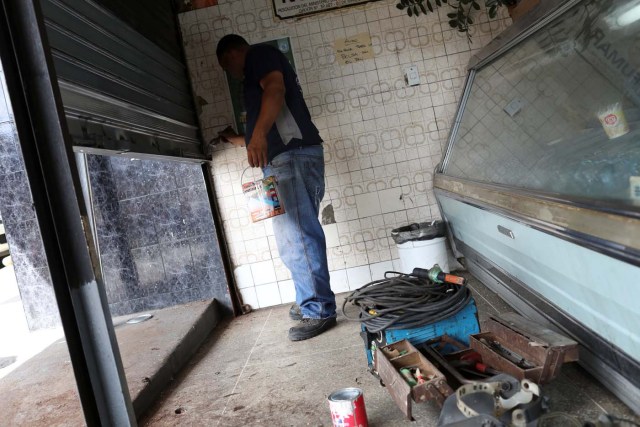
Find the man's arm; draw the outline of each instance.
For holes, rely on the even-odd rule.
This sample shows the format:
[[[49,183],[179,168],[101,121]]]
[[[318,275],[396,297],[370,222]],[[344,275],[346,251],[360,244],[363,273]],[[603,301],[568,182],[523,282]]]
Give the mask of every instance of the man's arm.
[[[244,135],[240,135],[235,132],[231,126],[229,126],[220,132],[219,131],[218,137],[222,140],[230,143],[237,146],[245,146],[245,140]]]
[[[260,111],[247,149],[249,165],[253,167],[264,167],[267,163],[267,134],[275,122],[283,105],[285,97],[285,86],[282,72],[276,70],[269,73],[260,80],[260,85],[263,90]]]

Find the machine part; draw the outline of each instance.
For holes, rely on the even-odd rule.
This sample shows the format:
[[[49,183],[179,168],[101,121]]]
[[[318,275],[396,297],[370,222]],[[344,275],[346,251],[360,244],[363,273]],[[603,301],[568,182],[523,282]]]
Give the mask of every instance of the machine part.
[[[375,332],[370,332],[364,324],[361,325],[362,331],[360,335],[363,339],[369,368],[375,376],[375,348],[406,339],[412,344],[417,346],[425,342],[442,336],[446,334],[450,335],[449,339],[458,345],[445,345],[440,352],[444,354],[461,349],[467,348],[469,344],[468,340],[470,335],[480,332],[475,301],[472,297],[467,305],[461,311],[446,319],[415,328],[405,329],[394,329]]]
[[[542,395],[540,388],[536,384],[526,380],[520,381],[510,375],[502,374],[490,378],[487,382],[480,382],[465,384],[457,390],[455,395],[449,396],[443,406],[438,422],[437,427],[469,427],[473,426],[518,427],[532,427],[536,425],[538,419],[549,411],[548,398]]]
[[[421,278],[430,280],[435,283],[447,283],[452,284],[463,285],[466,283],[466,279],[464,277],[458,276],[443,272],[439,265],[435,264],[431,269],[414,268],[411,275]]]
[[[483,393],[490,394],[495,399],[495,404],[493,413],[497,416],[503,415],[503,413],[520,405],[529,403],[536,397],[540,397],[540,390],[537,384],[531,382],[525,379],[521,381],[520,388],[518,392],[505,399],[501,394],[503,391],[501,382],[478,382],[466,384],[460,387],[456,392],[457,401],[456,402],[458,409],[468,418],[474,417],[480,414],[464,402],[463,396],[474,393]],[[516,413],[514,410],[513,419],[522,419],[524,416],[521,410]]]
[[[471,299],[471,293],[467,286],[434,283],[427,279],[421,278],[410,274],[388,271],[385,275],[385,279],[373,281],[356,290],[345,298],[342,308],[343,313],[347,319],[362,322],[369,332],[375,333],[381,331],[391,329],[405,329],[416,328],[446,319],[456,314],[465,308]],[[347,303],[359,306],[360,310],[358,317],[349,316],[345,311]],[[369,313],[373,308],[374,314]]]

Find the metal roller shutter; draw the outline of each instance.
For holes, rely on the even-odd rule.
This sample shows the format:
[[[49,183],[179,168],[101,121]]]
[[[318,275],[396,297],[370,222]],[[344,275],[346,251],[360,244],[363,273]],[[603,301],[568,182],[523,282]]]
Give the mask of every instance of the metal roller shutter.
[[[114,12],[91,0],[42,0],[41,4],[68,125],[76,151],[110,154],[126,154],[141,157],[167,156],[200,159],[204,157],[198,129],[196,113],[186,67],[180,56],[176,26],[167,26],[166,22],[174,22],[169,1],[161,2],[142,2],[137,6],[140,13],[146,5],[154,8],[156,16],[162,14],[163,20],[150,20],[137,26],[152,37],[163,31],[176,33],[154,43],[119,18]],[[122,5],[112,0],[106,3],[116,9]]]

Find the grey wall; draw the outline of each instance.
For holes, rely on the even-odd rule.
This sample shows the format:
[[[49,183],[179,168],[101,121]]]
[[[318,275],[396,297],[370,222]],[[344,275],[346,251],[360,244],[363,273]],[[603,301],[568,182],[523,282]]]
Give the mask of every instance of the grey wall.
[[[87,155],[100,257],[112,315],[117,315],[164,307],[201,299],[216,298],[231,312],[232,308],[212,215],[200,164],[145,160]]]
[[[8,96],[4,74],[0,63],[0,209],[9,245],[27,321],[31,330],[52,327],[59,324],[60,320],[39,226],[36,219],[31,193],[26,174],[10,102]]]

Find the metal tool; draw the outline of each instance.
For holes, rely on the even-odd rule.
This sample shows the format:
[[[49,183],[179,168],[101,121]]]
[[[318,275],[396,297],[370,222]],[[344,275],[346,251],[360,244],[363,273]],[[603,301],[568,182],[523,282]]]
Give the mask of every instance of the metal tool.
[[[523,357],[514,351],[508,349],[495,340],[490,341],[485,338],[480,338],[480,341],[491,348],[497,352],[503,357],[518,366],[524,369],[530,369],[536,366],[529,362]]]
[[[443,272],[439,265],[435,264],[431,269],[413,268],[412,275],[425,279],[428,279],[436,283],[447,283],[452,284],[463,285],[466,283],[466,279],[464,277],[458,276]]]

